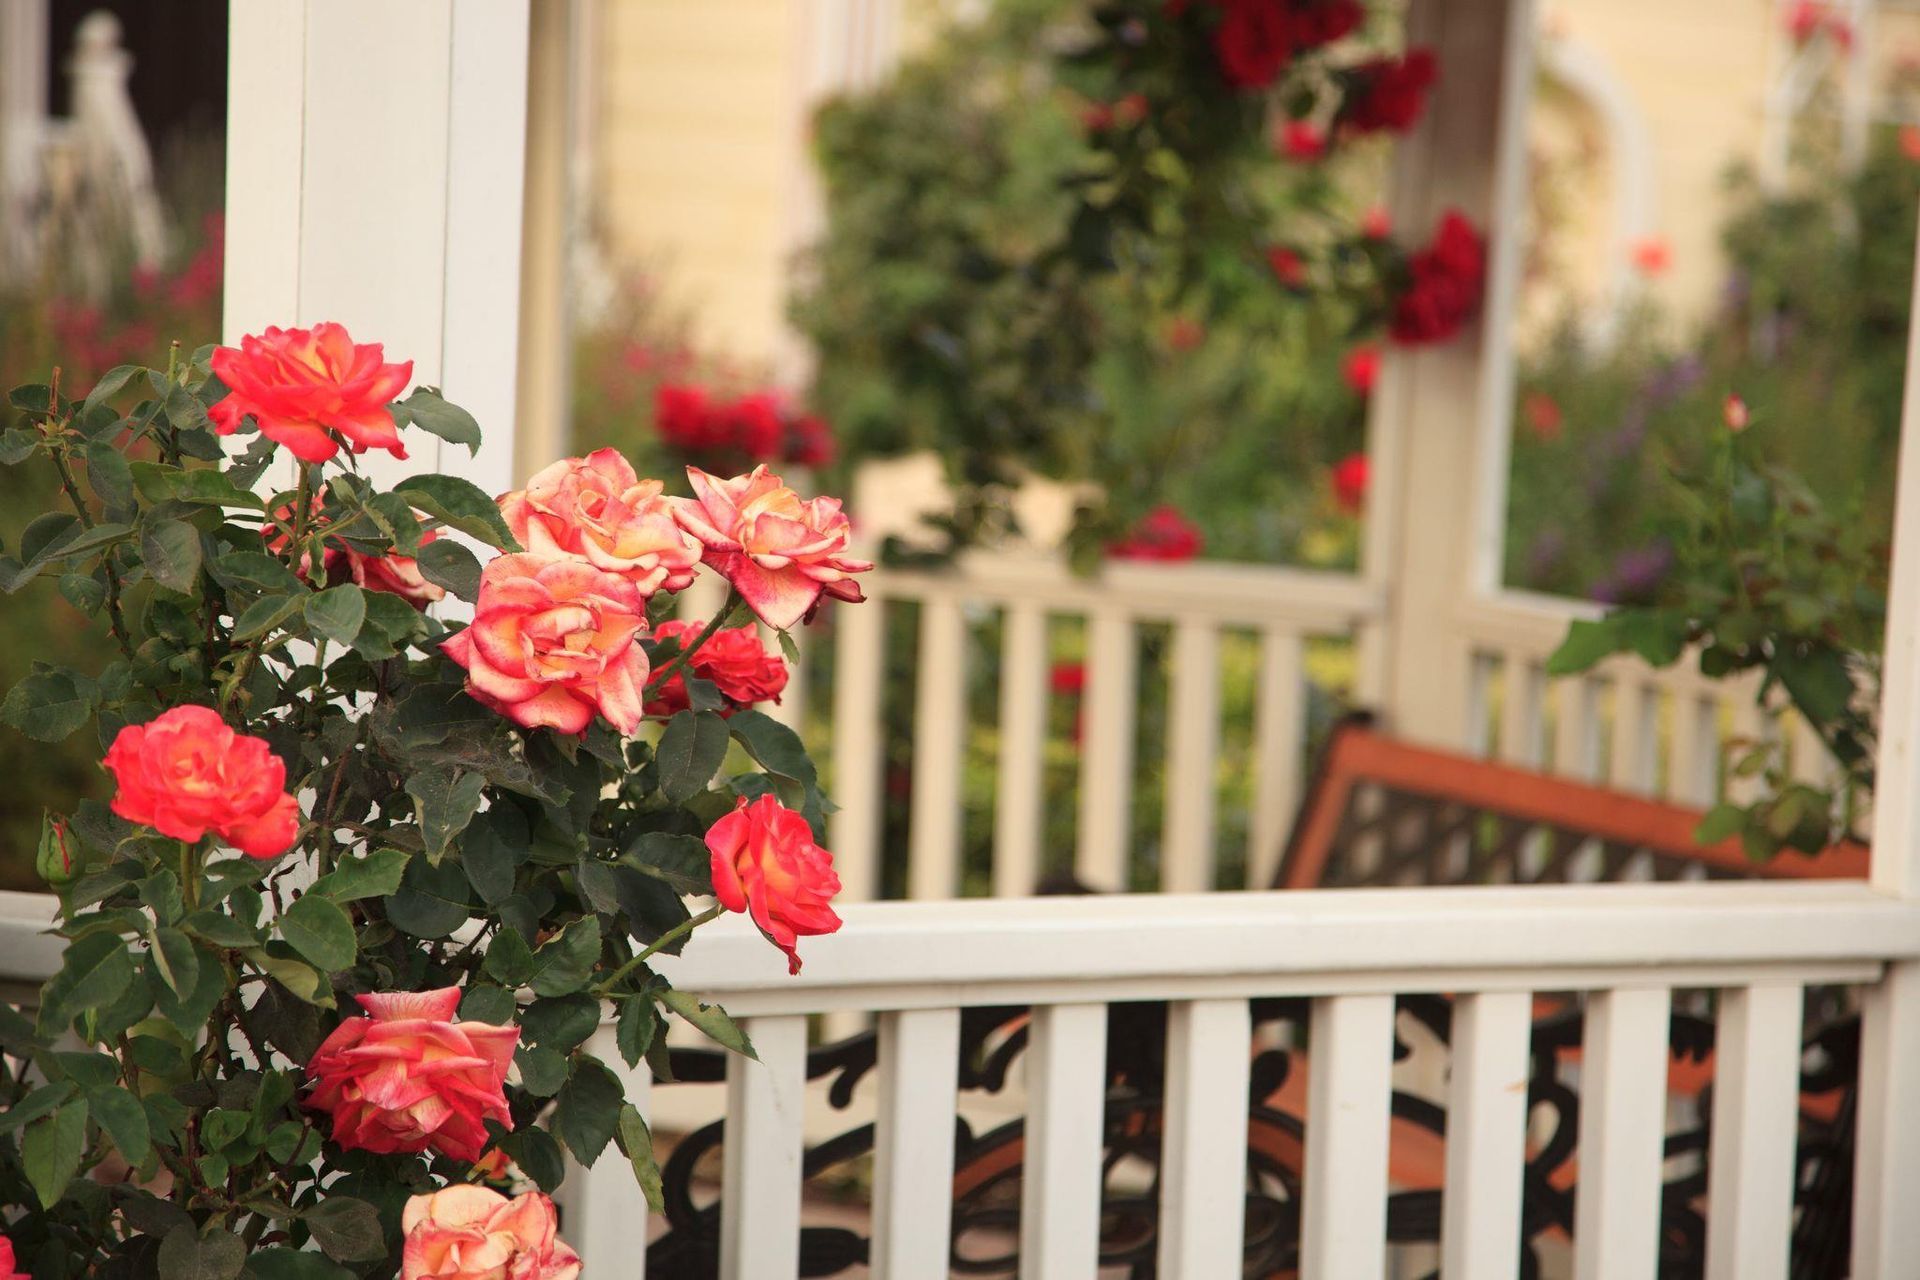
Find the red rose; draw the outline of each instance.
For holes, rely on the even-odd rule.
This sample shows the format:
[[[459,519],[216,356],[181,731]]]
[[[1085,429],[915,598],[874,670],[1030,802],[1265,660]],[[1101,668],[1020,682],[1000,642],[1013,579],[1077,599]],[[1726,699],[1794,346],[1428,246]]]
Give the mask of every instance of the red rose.
[[[778,702],[790,675],[783,659],[766,651],[751,624],[721,631],[699,646],[688,663],[696,677],[711,681],[728,704],[722,715],[766,701]],[[682,676],[675,671],[653,694],[645,708],[649,715],[669,715],[690,705]],[[674,639],[683,651],[701,635],[705,623],[669,620],[654,628],[653,639]]]
[[[360,994],[354,997],[369,1017],[347,1017],[326,1037],[305,1068],[314,1089],[305,1106],[332,1116],[332,1138],[341,1147],[378,1153],[417,1152],[431,1148],[468,1162],[478,1158],[487,1142],[486,1120],[514,1127],[502,1090],[520,1033],[517,1027],[454,1019],[462,995],[457,987],[429,991]]]
[[[734,811],[715,822],[706,836],[716,897],[725,910],[747,913],[765,936],[788,955],[790,973],[797,974],[802,966],[796,948],[798,937],[830,934],[842,926],[829,901],[842,888],[829,852],[815,844],[809,823],[799,814],[784,807],[770,794],[753,801],[741,796]]]
[[[1664,237],[1655,235],[1638,239],[1631,247],[1631,258],[1635,270],[1644,277],[1651,279],[1664,274],[1671,266],[1671,249]]]
[[[762,392],[741,397],[726,405],[720,412],[723,440],[756,462],[773,460],[779,456],[785,431],[778,400],[773,394]]]
[[[1350,350],[1344,359],[1342,371],[1344,380],[1354,391],[1363,396],[1370,394],[1377,380],[1380,362],[1380,352],[1378,347],[1370,344],[1364,344]]]
[[[1906,125],[1899,130],[1898,139],[1901,152],[1906,159],[1920,162],[1920,126]]]
[[[1289,120],[1280,127],[1277,148],[1287,158],[1304,162],[1318,160],[1326,154],[1327,142],[1325,131],[1312,122]]]
[[[1086,680],[1086,669],[1084,664],[1079,662],[1059,662],[1052,665],[1049,675],[1049,684],[1052,693],[1059,696],[1078,696],[1084,691]]]
[[[174,839],[196,843],[210,831],[252,858],[271,858],[284,852],[295,842],[301,821],[296,798],[286,792],[285,766],[263,739],[235,733],[211,707],[188,705],[170,709],[144,725],[127,725],[118,732],[102,763],[117,781],[111,811],[130,822],[149,826]]]
[[[1410,259],[1411,283],[1396,302],[1391,327],[1392,336],[1398,342],[1410,345],[1444,340],[1456,334],[1478,307],[1482,296],[1485,260],[1484,243],[1470,222],[1456,210],[1449,210],[1443,217],[1433,243]]]
[[[342,439],[354,453],[382,447],[401,459],[407,456],[388,406],[412,378],[412,362],[384,364],[381,344],[355,344],[342,326],[325,322],[308,329],[268,327],[261,335],[243,337],[240,349],[218,347],[211,357],[211,368],[230,391],[208,411],[220,435],[238,431],[244,418],[253,417],[263,435],[285,446],[304,462],[324,462],[336,456]]]
[[[1343,123],[1359,131],[1405,132],[1417,122],[1424,109],[1428,92],[1437,79],[1437,64],[1431,50],[1420,48],[1409,51],[1400,59],[1385,58],[1369,61],[1354,68],[1352,84],[1342,112]]]
[[[1283,246],[1275,246],[1268,249],[1266,255],[1269,266],[1277,280],[1286,288],[1295,289],[1302,287],[1306,279],[1305,263],[1300,254],[1294,250]]]
[[[1294,0],[1291,16],[1293,40],[1299,48],[1306,49],[1328,44],[1349,34],[1360,26],[1366,14],[1359,0]]]
[[[1729,431],[1736,433],[1746,430],[1751,421],[1751,414],[1747,405],[1739,395],[1729,393],[1723,402],[1723,420]]]
[[[689,385],[661,384],[655,392],[655,427],[662,440],[671,447],[688,453],[699,453],[721,447],[725,442],[724,432],[703,388]]]
[[[1173,318],[1166,325],[1163,332],[1163,340],[1169,350],[1178,353],[1189,352],[1199,347],[1206,337],[1206,329],[1199,321],[1189,316],[1181,315]]]
[[[0,1280],[32,1280],[29,1276],[17,1270],[17,1263],[12,1243],[5,1236],[0,1236]]]
[[[1164,504],[1153,509],[1136,524],[1125,539],[1108,547],[1108,554],[1117,559],[1146,560],[1177,562],[1193,559],[1204,549],[1204,536],[1176,507]]]
[[[1372,205],[1364,213],[1359,227],[1364,238],[1371,240],[1384,240],[1392,234],[1392,220],[1389,211],[1382,205]]]
[[[1523,413],[1530,431],[1539,440],[1550,441],[1560,437],[1563,421],[1562,411],[1554,398],[1543,392],[1536,391],[1528,394],[1523,400]]]
[[[1284,0],[1224,0],[1224,13],[1214,34],[1214,47],[1223,74],[1229,83],[1241,89],[1263,89],[1271,85],[1291,61],[1294,51],[1293,24]]]
[[[1347,455],[1335,464],[1331,471],[1330,477],[1336,502],[1342,510],[1357,516],[1364,507],[1369,478],[1370,466],[1368,456],[1361,451]]]

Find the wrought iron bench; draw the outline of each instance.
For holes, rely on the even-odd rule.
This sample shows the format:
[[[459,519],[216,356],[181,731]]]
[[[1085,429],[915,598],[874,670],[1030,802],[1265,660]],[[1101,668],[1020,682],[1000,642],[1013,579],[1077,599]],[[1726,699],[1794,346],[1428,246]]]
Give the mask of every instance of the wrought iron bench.
[[[1281,860],[1277,888],[1701,878],[1849,878],[1865,876],[1867,849],[1849,841],[1815,858],[1789,854],[1757,867],[1731,841],[1704,847],[1691,840],[1698,812],[1574,781],[1394,741],[1357,716],[1335,726]],[[1305,998],[1253,1001],[1254,1058],[1248,1111],[1245,1275],[1281,1280],[1297,1277],[1308,1063]],[[1145,1002],[1110,1006],[1101,1263],[1141,1280],[1155,1275],[1166,1007]],[[1858,1023],[1841,991],[1813,992],[1803,1069],[1793,1276],[1807,1280],[1845,1274],[1851,1193],[1853,1092],[1858,1056]],[[1534,1120],[1523,1176],[1522,1275],[1537,1276],[1543,1245],[1572,1231],[1577,1176],[1578,1064],[1584,1023],[1577,996],[1538,995],[1527,1093]],[[1667,1138],[1660,1276],[1675,1280],[1701,1275],[1715,1021],[1705,1000],[1674,1006],[1667,1090],[1698,1121]],[[1015,1277],[1025,1132],[1019,1119],[977,1133],[962,1119],[957,1131],[951,1266],[956,1275]],[[1432,1244],[1440,1232],[1446,1118],[1444,1107],[1408,1087],[1393,1093],[1387,1238],[1395,1244]],[[717,1206],[697,1188],[724,1135],[717,1122],[683,1138],[664,1166],[668,1231],[649,1251],[650,1276],[702,1278],[718,1274]],[[1024,1007],[964,1009],[960,1089],[998,1095],[1027,1044]],[[826,1082],[831,1105],[844,1109],[876,1059],[874,1036],[861,1035],[811,1052],[808,1078]],[[830,1276],[866,1262],[868,1241],[856,1226],[808,1225],[802,1231],[802,1275]],[[1453,1007],[1445,995],[1401,996],[1396,1055],[1447,1044]],[[808,1148],[803,1176],[823,1184],[855,1178],[874,1141],[869,1123]],[[672,1067],[684,1082],[719,1082],[723,1055],[675,1049]]]

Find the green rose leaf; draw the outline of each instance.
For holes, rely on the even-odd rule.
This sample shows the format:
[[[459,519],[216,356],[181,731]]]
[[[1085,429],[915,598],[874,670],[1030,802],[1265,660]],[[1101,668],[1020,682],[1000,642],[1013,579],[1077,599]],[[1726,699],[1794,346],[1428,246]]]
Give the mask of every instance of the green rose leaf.
[[[570,1052],[593,1034],[600,1022],[600,1003],[588,994],[576,993],[567,996],[538,999],[522,1011],[519,1022],[526,1041],[563,1053]]]
[[[455,476],[428,474],[409,478],[394,486],[393,492],[402,495],[415,507],[441,520],[448,526],[502,550],[516,552],[522,550],[506,525],[493,498],[470,482]]]
[[[209,468],[185,470],[154,462],[132,462],[131,467],[132,483],[141,496],[152,502],[172,501],[201,506],[236,507],[257,511],[264,509],[264,500],[258,495],[236,484],[229,474]]]
[[[307,1003],[322,1007],[333,1007],[334,1001],[331,987],[324,976],[308,965],[294,958],[279,955],[265,948],[255,948],[244,952],[247,958],[293,996]]]
[[[301,610],[308,596],[303,590],[297,594],[264,596],[247,606],[235,620],[234,640],[245,641],[267,633],[281,626]]]
[[[533,958],[533,971],[527,981],[536,995],[552,997],[570,994],[584,987],[601,951],[601,934],[598,918],[587,916],[573,922],[535,951]]]
[[[570,1149],[581,1164],[590,1167],[613,1138],[625,1100],[624,1089],[618,1078],[597,1059],[582,1056],[576,1063],[573,1072],[559,1093],[551,1125],[554,1135]]]
[[[498,1026],[513,1025],[517,1004],[512,992],[504,987],[483,984],[467,987],[458,1010],[463,1020],[474,1020]]]
[[[117,512],[126,512],[133,504],[134,484],[127,458],[111,441],[95,440],[87,445],[84,452],[88,481],[95,493],[108,508]]]
[[[388,919],[398,928],[417,937],[431,939],[444,938],[466,920],[470,905],[469,891],[465,875],[452,860],[437,865],[424,858],[409,859],[399,890],[383,899]]]
[[[192,525],[178,519],[161,519],[142,525],[139,543],[141,556],[150,577],[162,586],[181,593],[192,593],[197,583],[202,561],[202,548],[199,533]]]
[[[698,837],[660,832],[644,832],[634,837],[620,856],[620,863],[664,882],[680,893],[709,896],[712,892],[711,854],[704,840]]]
[[[437,864],[445,856],[451,842],[465,830],[479,810],[486,779],[482,774],[464,770],[452,765],[439,765],[413,773],[406,781],[405,790],[414,800],[429,859]]]
[[[483,962],[483,967],[486,974],[510,989],[525,985],[536,971],[537,966],[532,951],[518,930],[508,925],[500,928],[489,944]]]
[[[351,645],[358,636],[366,620],[367,608],[362,587],[345,583],[310,596],[304,601],[304,613],[307,624],[317,635],[343,645]]]
[[[51,1210],[78,1172],[86,1141],[86,1127],[89,1111],[86,1099],[75,1099],[64,1104],[52,1114],[28,1125],[21,1139],[21,1162],[28,1181],[42,1207]]]
[[[494,1146],[508,1155],[515,1165],[544,1191],[550,1194],[561,1185],[565,1172],[564,1156],[559,1146],[545,1128],[529,1125],[510,1133],[502,1131],[497,1124],[490,1124],[488,1132],[494,1136]]]
[[[745,1033],[724,1009],[717,1005],[702,1002],[687,992],[676,989],[665,989],[654,993],[660,1004],[678,1015],[723,1047],[757,1060],[757,1055]]]
[[[363,856],[344,859],[331,871],[314,882],[308,893],[340,902],[391,895],[399,889],[409,858],[404,851],[388,848],[374,850]]]
[[[521,1046],[515,1050],[514,1061],[520,1072],[522,1086],[530,1093],[538,1097],[551,1097],[561,1088],[567,1079],[568,1066],[566,1057],[558,1051],[543,1047]]]
[[[616,1045],[623,1059],[629,1067],[636,1067],[651,1046],[658,1024],[653,1003],[648,997],[636,995],[620,999],[616,1032]]]
[[[385,1256],[386,1248],[378,1214],[371,1204],[353,1197],[329,1193],[324,1199],[301,1215],[315,1240],[328,1257],[340,1262],[369,1262]]]
[[[672,803],[682,803],[705,789],[724,762],[729,740],[728,722],[715,713],[687,711],[678,712],[669,722],[656,750],[656,760],[660,773],[662,794]]]
[[[407,421],[451,443],[468,445],[471,453],[476,455],[481,442],[481,430],[476,420],[464,409],[445,400],[436,388],[418,387],[407,399],[392,406],[397,420]]]
[[[65,1026],[81,1013],[104,1006],[120,996],[135,982],[136,974],[133,959],[125,941],[116,934],[96,934],[74,941],[66,951],[60,972],[43,988],[40,1012],[42,1029],[51,1031]]]
[[[415,560],[420,571],[427,581],[443,588],[460,599],[471,602],[477,600],[482,566],[470,550],[459,542],[442,537],[420,548]]]
[[[97,693],[92,685],[69,671],[54,669],[31,673],[14,685],[0,706],[0,720],[30,737],[45,742],[60,742],[85,724],[94,712]]]
[[[351,967],[357,955],[357,940],[352,922],[340,906],[325,896],[310,892],[293,902],[280,917],[280,933],[291,947],[323,972],[331,973]]]
[[[1576,620],[1571,623],[1568,634],[1546,663],[1546,673],[1554,677],[1585,672],[1627,645],[1617,618],[1610,617],[1599,621]]]
[[[130,1165],[138,1166],[146,1160],[151,1143],[147,1114],[139,1099],[120,1086],[109,1085],[88,1092],[87,1097],[95,1119]]]
[[[615,1136],[622,1152],[627,1156],[636,1181],[653,1213],[664,1213],[661,1172],[655,1160],[651,1135],[645,1120],[633,1105],[623,1103],[620,1109]]]
[[[81,414],[85,416],[97,407],[103,404],[122,391],[131,379],[142,371],[141,366],[126,364],[113,367],[99,378],[87,395],[82,405]]]
[[[211,1225],[205,1235],[200,1235],[191,1224],[182,1224],[168,1233],[158,1250],[157,1263],[160,1280],[233,1280],[240,1275],[246,1260],[246,1245],[239,1236]]]

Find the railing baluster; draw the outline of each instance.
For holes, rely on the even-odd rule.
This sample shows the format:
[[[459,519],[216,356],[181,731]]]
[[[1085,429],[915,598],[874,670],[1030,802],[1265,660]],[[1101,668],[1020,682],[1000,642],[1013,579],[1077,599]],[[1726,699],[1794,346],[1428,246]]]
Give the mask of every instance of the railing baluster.
[[[1500,758],[1507,763],[1536,767],[1541,761],[1544,748],[1544,676],[1542,668],[1517,651],[1504,655],[1503,671],[1501,727],[1499,749]]]
[[[1304,1177],[1301,1274],[1314,1280],[1379,1280],[1385,1269],[1386,1205],[1394,998],[1388,994],[1317,997],[1312,1004],[1309,1031],[1311,1059]]]
[[[1006,610],[1000,677],[999,752],[993,851],[993,893],[1004,898],[1031,895],[1037,884],[1041,863],[1044,746],[1049,704],[1046,615],[1039,605],[1020,601]]]
[[[1852,1273],[1858,1280],[1896,1280],[1911,1273],[1913,1260],[1920,1255],[1920,1150],[1920,1091],[1913,1087],[1914,1064],[1920,1060],[1920,961],[1906,960],[1890,964],[1880,982],[1866,989],[1862,1012],[1857,1130],[1859,1145],[1855,1177]]]
[[[1166,892],[1198,892],[1213,889],[1215,853],[1215,779],[1220,721],[1219,632],[1210,621],[1183,618],[1175,624],[1169,697],[1170,722],[1162,839],[1161,891]]]
[[[1798,984],[1781,982],[1731,989],[1721,993],[1716,1043],[1711,1147],[1708,1159],[1707,1280],[1787,1280],[1795,1182],[1803,991]]]
[[[1132,618],[1115,608],[1091,612],[1087,628],[1087,674],[1083,708],[1083,746],[1079,783],[1077,873],[1089,885],[1104,892],[1128,889],[1131,839],[1131,802],[1134,789],[1134,754],[1137,651]]]
[[[1105,1092],[1106,1007],[1099,1004],[1036,1006],[1030,1019],[1027,1058],[1028,1116],[1026,1121],[1020,1233],[1020,1274],[1051,1280],[1095,1280],[1098,1258]]]
[[[959,1054],[959,1012],[954,1009],[892,1011],[880,1015],[878,1039],[879,1105],[876,1123],[871,1266],[879,1280],[909,1280],[946,1273],[949,1264],[951,1204],[953,1193],[956,1091]]]
[[[1653,791],[1657,758],[1657,703],[1652,689],[1638,676],[1622,673],[1614,679],[1613,722],[1609,782],[1620,789],[1644,793]]]
[[[1495,654],[1476,651],[1470,654],[1465,721],[1462,727],[1463,739],[1459,746],[1467,755],[1488,756],[1492,748],[1492,690],[1499,659]]]
[[[877,898],[880,888],[878,851],[881,817],[882,709],[885,669],[885,600],[875,597],[863,606],[834,608],[835,651],[831,737],[832,794],[840,809],[829,818],[830,845],[843,886],[842,900],[861,901]]]
[[[930,596],[921,602],[918,650],[915,657],[915,695],[908,879],[908,897],[915,899],[947,900],[958,895],[962,806],[961,788],[966,726],[966,627],[959,601],[943,596]]]
[[[621,1274],[643,1280],[649,1206],[619,1150],[610,1146],[592,1170],[582,1168],[569,1156],[564,1190],[566,1218],[561,1225],[561,1235],[575,1248],[588,1267],[617,1267]],[[648,1115],[652,1074],[644,1062],[637,1068],[627,1068],[617,1052],[614,1029],[605,1025],[594,1032],[586,1049],[604,1062],[621,1079],[627,1099],[644,1115]]]
[[[1696,692],[1681,688],[1675,692],[1670,765],[1665,794],[1678,803],[1701,807],[1714,803],[1719,753],[1717,711],[1714,702]]]
[[[720,1225],[721,1280],[791,1280],[798,1275],[807,1019],[801,1016],[770,1016],[744,1019],[743,1026],[759,1057],[757,1062],[740,1055],[728,1056]]]
[[[1588,677],[1570,677],[1558,683],[1554,738],[1553,772],[1581,779],[1592,779],[1598,776],[1600,738],[1595,683]]]
[[[1242,998],[1177,1001],[1169,1006],[1158,1261],[1159,1274],[1171,1277],[1239,1277],[1243,1267],[1243,1225],[1251,1033],[1248,1002]]]
[[[1446,1134],[1446,1168],[1443,1198],[1442,1274],[1484,1280],[1512,1280],[1518,1273],[1532,997],[1523,991],[1461,995],[1455,1002],[1452,1024],[1452,1059]]]
[[[1654,1280],[1657,1268],[1671,994],[1664,988],[1599,991],[1590,995],[1585,1017],[1578,1147],[1579,1175],[1575,1195],[1574,1280]]]
[[[1298,632],[1271,625],[1262,631],[1254,733],[1254,795],[1246,860],[1248,889],[1270,888],[1299,799],[1304,731],[1303,643]]]

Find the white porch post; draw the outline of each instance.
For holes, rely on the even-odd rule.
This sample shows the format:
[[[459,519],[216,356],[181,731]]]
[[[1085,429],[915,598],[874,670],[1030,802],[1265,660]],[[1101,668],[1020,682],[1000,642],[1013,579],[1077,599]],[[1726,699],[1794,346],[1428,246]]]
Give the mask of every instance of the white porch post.
[[[1910,1271],[1920,1244],[1920,1066],[1920,962],[1890,963],[1885,979],[1869,991],[1863,1015],[1854,1230],[1853,1275],[1860,1280],[1885,1280]],[[1903,414],[1872,837],[1872,883],[1882,894],[1903,899],[1920,899],[1920,375],[1920,324],[1910,324]],[[1920,275],[1917,271],[1910,315],[1920,319]]]
[[[360,341],[384,342],[389,360],[412,359],[416,382],[439,385],[478,418],[487,438],[479,456],[420,432],[407,433],[408,461],[369,454],[372,474],[386,482],[429,469],[461,475],[492,493],[511,487],[512,474],[530,0],[418,0],[398,6],[371,0],[232,0],[230,18],[226,272],[223,329],[229,343],[267,326],[339,321]]]
[[[1369,434],[1374,477],[1369,505],[1363,571],[1389,593],[1387,624],[1364,637],[1360,696],[1388,714],[1391,731],[1419,741],[1459,747],[1466,732],[1469,650],[1456,613],[1463,597],[1499,586],[1513,370],[1510,337],[1523,248],[1520,239],[1526,164],[1526,125],[1533,75],[1533,0],[1413,0],[1407,16],[1407,44],[1434,48],[1441,69],[1438,83],[1419,127],[1399,146],[1392,210],[1395,233],[1405,244],[1423,243],[1447,208],[1458,208],[1486,232],[1489,244],[1486,300],[1476,324],[1445,344],[1390,355],[1376,392]]]

